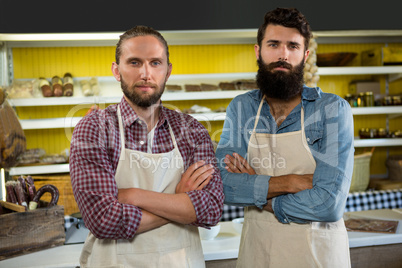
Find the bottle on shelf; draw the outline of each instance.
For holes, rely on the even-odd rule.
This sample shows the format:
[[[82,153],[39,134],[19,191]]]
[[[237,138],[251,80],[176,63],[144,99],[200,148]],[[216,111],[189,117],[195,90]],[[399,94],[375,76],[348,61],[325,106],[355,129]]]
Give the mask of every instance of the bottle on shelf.
[[[74,87],[73,80],[71,73],[65,73],[63,79],[63,96],[73,96],[74,91]]]
[[[48,80],[42,77],[40,77],[39,80],[39,86],[41,90],[44,97],[49,97],[53,96],[53,90]]]
[[[54,96],[60,97],[58,96],[63,96],[63,83],[60,77],[58,76],[53,76],[51,82],[52,82],[53,92]]]

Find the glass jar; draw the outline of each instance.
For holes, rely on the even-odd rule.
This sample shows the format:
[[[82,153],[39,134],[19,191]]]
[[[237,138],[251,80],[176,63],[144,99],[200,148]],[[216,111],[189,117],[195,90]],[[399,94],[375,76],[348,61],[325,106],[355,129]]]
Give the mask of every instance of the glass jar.
[[[400,105],[402,104],[401,101],[401,96],[393,96],[392,99],[392,105]]]
[[[365,97],[364,95],[366,94],[362,93],[359,93],[358,97],[357,98],[357,107],[364,107],[365,105]]]
[[[376,133],[378,133],[377,129],[369,129],[369,138],[377,138],[378,134]]]
[[[369,138],[369,129],[367,128],[361,128],[359,131],[359,136],[361,139],[365,139]]]
[[[391,96],[385,96],[383,99],[383,105],[386,106],[392,105],[392,100]]]
[[[377,135],[379,139],[380,138],[387,138],[388,134],[386,129],[384,128],[379,128],[378,131]]]
[[[373,92],[366,92],[364,95],[364,105],[368,107],[374,106],[374,99]]]

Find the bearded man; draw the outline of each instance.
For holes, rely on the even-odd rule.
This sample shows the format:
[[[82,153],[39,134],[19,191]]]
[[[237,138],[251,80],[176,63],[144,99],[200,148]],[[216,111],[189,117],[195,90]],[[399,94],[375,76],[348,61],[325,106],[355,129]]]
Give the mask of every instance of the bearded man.
[[[112,73],[121,86],[124,95],[119,104],[112,105],[104,109],[94,109],[78,123],[73,132],[70,154],[70,173],[74,195],[86,226],[90,231],[83,248],[80,259],[81,267],[206,267],[197,226],[204,227],[214,226],[220,221],[223,205],[223,188],[214,153],[214,149],[207,130],[191,116],[168,109],[162,105],[161,100],[165,85],[172,71],[167,43],[161,34],[150,27],[136,26],[121,35],[116,48],[116,61],[112,63]]]
[[[251,91],[237,97],[230,103],[216,154],[219,162],[223,181],[226,204],[245,207],[245,218],[242,233],[237,267],[350,267],[349,249],[347,232],[342,218],[351,181],[354,155],[353,138],[353,119],[350,105],[337,95],[324,93],[320,88],[310,88],[304,85],[303,78],[304,64],[309,54],[308,46],[311,35],[311,29],[304,15],[294,8],[278,8],[267,13],[259,30],[255,50],[258,65],[257,82],[259,89]]]

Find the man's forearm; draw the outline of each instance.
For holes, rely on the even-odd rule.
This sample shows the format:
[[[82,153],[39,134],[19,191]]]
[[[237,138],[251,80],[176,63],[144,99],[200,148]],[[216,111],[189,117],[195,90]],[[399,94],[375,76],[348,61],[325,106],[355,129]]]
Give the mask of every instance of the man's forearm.
[[[119,201],[123,203],[131,204],[139,207],[151,213],[174,222],[185,224],[188,224],[196,221],[196,215],[194,207],[189,197],[186,193],[172,194],[160,193],[141,189],[137,188],[131,188],[129,189],[124,189],[125,194],[119,197]],[[122,190],[120,188],[119,192]]]
[[[300,175],[290,174],[288,175],[276,176],[272,176],[269,181],[269,185],[267,199],[269,199],[280,195],[292,193],[296,193],[300,191],[312,188],[312,182],[313,174]]]
[[[145,210],[142,210],[142,216],[140,224],[136,232],[138,235],[138,233],[142,233],[156,228],[164,225],[170,222],[166,219],[158,216],[149,212]]]

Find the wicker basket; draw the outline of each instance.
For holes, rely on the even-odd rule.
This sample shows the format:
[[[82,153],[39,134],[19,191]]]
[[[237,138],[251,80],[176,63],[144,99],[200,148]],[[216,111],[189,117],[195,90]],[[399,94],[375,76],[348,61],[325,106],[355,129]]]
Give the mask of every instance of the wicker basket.
[[[366,190],[369,184],[370,180],[370,162],[372,155],[371,151],[367,153],[360,154],[354,156],[354,163],[353,172],[350,189],[349,191],[351,192],[364,191]]]
[[[391,155],[393,156],[389,156],[386,161],[386,165],[388,169],[389,175],[389,179],[392,180],[398,181],[402,181],[402,155]]]

